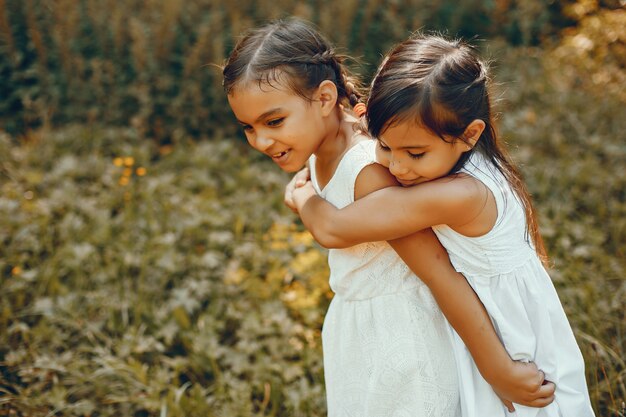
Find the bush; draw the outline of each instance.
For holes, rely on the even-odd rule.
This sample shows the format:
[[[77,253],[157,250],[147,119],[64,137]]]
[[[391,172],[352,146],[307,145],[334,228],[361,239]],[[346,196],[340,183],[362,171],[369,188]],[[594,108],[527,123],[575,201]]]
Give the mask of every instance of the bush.
[[[323,254],[313,246],[311,236],[291,227],[280,198],[284,178],[265,162],[250,163],[247,152],[234,142],[187,143],[176,148],[158,148],[127,130],[94,131],[75,128],[44,135],[21,147],[12,147],[6,135],[1,138],[3,174],[12,179],[2,185],[0,232],[2,281],[0,321],[0,392],[0,415],[11,411],[20,415],[169,415],[178,416],[323,415],[324,403],[319,330],[328,299],[327,270]]]
[[[221,72],[218,67],[230,50],[236,38],[243,30],[275,18],[296,15],[314,22],[339,45],[361,59],[365,65],[364,75],[370,75],[385,50],[418,28],[442,30],[463,36],[502,37],[514,44],[537,44],[573,21],[562,17],[560,10],[572,0],[547,3],[538,0],[483,2],[474,0],[402,1],[386,2],[379,0],[355,1],[274,1],[184,0],[131,0],[120,2],[93,0],[0,0],[0,120],[8,132],[19,134],[47,123],[58,126],[69,122],[92,123],[123,126],[133,125],[142,137],[154,138],[161,143],[175,143],[186,135],[216,138],[233,133],[231,118],[221,86]]]

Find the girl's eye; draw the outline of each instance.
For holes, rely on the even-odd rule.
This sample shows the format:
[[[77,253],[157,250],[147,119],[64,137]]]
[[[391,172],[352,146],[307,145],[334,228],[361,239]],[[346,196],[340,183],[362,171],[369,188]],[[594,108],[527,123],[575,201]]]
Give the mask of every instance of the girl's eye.
[[[381,150],[385,151],[389,151],[390,149],[383,144],[382,142],[378,141],[378,145]]]
[[[267,125],[271,127],[276,127],[281,125],[284,120],[284,118],[278,118],[276,119],[268,120]]]
[[[248,125],[241,125],[243,130],[246,132],[249,132],[253,130],[252,126]]]
[[[409,152],[408,151],[409,156],[413,159],[418,159],[422,158],[425,154],[425,152],[420,153],[416,154]]]

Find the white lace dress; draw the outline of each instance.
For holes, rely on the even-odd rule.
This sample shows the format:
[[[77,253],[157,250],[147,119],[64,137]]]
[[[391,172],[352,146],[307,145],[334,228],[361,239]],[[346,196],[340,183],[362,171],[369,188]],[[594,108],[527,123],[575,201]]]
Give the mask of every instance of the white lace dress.
[[[590,402],[585,377],[583,358],[552,282],[533,248],[526,240],[526,225],[523,207],[504,178],[495,167],[480,155],[476,153],[471,157],[463,171],[475,177],[487,186],[495,197],[498,212],[495,226],[484,236],[472,238],[464,236],[443,225],[432,228],[448,252],[452,263],[457,270],[465,276],[485,306],[504,345],[514,360],[533,361],[545,372],[546,378],[556,384],[556,400],[549,406],[542,409],[532,408],[517,405],[515,417],[589,417],[594,415]],[[459,337],[450,327],[454,340],[454,345],[459,373],[463,417],[497,417],[510,415],[478,371],[467,349]]]
[[[335,294],[326,316],[322,332],[328,417],[460,417],[457,375],[451,340],[445,319],[427,287],[414,275],[386,242],[371,242],[345,249],[329,251],[330,285]],[[310,159],[312,181],[320,196],[340,208],[353,202],[355,180],[362,169],[375,161],[375,141],[363,141],[351,148],[343,157],[329,183],[322,190],[318,186],[315,174],[315,156]]]

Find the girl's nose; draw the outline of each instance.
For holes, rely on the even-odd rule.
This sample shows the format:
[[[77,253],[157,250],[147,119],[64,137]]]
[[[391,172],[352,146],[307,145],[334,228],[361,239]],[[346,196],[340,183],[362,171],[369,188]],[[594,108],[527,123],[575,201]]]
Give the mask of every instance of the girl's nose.
[[[391,173],[395,176],[399,176],[408,173],[407,169],[402,163],[397,160],[390,158],[389,163],[389,169]]]
[[[251,141],[253,146],[253,147],[262,152],[266,152],[275,142],[274,140],[264,135],[258,135]]]

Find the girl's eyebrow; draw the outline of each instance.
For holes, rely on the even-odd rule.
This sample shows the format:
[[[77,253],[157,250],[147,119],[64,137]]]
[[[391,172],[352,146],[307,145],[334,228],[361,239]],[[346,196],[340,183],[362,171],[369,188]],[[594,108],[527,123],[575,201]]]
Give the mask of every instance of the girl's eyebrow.
[[[428,148],[428,145],[412,145],[410,146],[404,146],[397,148],[401,150],[414,149],[421,149]],[[380,136],[378,139],[378,140],[383,143],[384,146],[388,147],[388,146]]]
[[[253,123],[256,123],[274,114],[282,112],[284,110],[281,108],[274,108],[265,112],[256,118],[255,122]],[[239,120],[238,121],[239,123],[243,125],[247,125],[248,124],[243,122]]]
[[[411,149],[423,149],[428,148],[428,145],[415,145],[413,146],[405,146],[398,148],[402,150]]]

